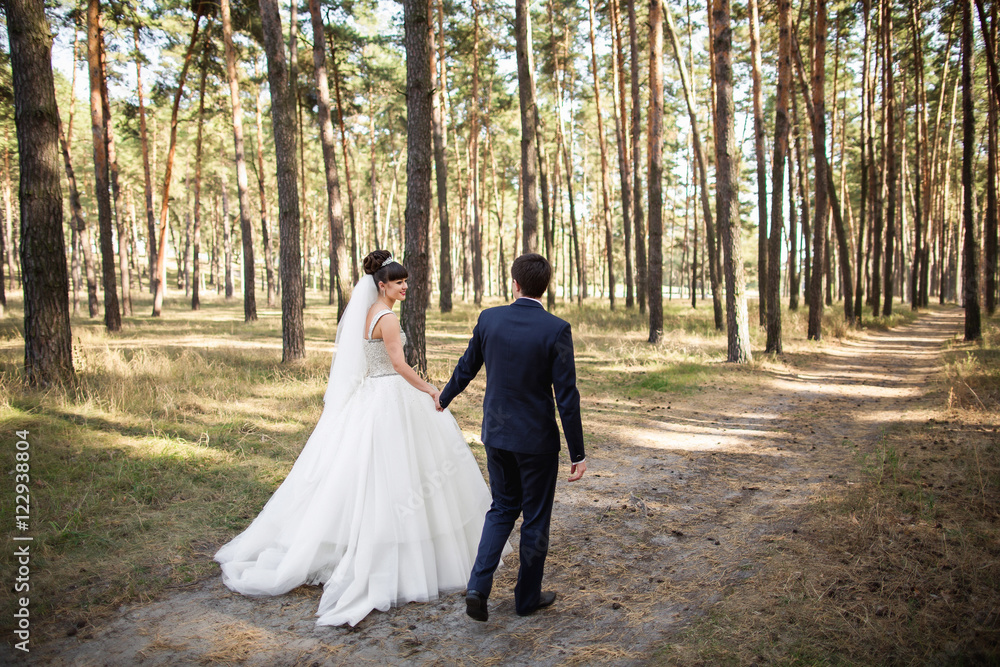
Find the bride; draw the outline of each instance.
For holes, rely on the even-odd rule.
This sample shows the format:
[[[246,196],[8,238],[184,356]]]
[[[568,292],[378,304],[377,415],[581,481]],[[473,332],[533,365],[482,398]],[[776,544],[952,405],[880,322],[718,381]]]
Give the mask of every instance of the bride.
[[[440,592],[464,590],[472,566],[491,497],[476,462],[450,412],[437,413],[433,397],[439,392],[406,364],[403,351],[406,338],[393,311],[394,304],[406,298],[408,271],[385,250],[376,250],[364,258],[365,271],[338,326],[335,351],[322,416],[287,477],[248,528],[216,553],[226,587],[246,595],[280,595],[302,584],[324,585],[317,613],[319,625],[358,624],[373,608],[381,611],[412,601],[434,601]]]

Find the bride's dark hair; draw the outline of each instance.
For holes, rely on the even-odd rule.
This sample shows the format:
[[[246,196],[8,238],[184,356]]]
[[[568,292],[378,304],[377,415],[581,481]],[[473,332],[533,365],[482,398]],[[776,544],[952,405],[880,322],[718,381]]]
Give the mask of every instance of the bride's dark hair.
[[[390,252],[386,250],[375,250],[367,255],[363,261],[363,265],[365,273],[372,276],[377,287],[380,282],[387,283],[393,281],[404,279],[408,277],[408,271],[402,264],[397,261],[393,261],[387,264],[383,263],[392,256]]]

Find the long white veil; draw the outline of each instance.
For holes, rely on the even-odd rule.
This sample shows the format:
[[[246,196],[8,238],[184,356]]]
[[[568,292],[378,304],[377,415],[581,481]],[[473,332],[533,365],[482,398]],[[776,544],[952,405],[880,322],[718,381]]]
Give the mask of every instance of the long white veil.
[[[336,344],[327,387],[324,398],[325,402],[325,409],[339,411],[362,382],[367,369],[367,362],[364,348],[364,327],[368,311],[377,298],[378,292],[374,281],[370,275],[364,275],[354,287],[350,301],[337,327]]]

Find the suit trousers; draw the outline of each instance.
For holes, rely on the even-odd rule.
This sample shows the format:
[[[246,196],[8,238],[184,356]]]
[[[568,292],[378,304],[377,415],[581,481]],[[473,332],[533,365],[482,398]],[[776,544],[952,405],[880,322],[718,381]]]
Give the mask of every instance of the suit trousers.
[[[487,445],[486,452],[493,504],[487,513],[476,560],[473,567],[468,587],[488,597],[492,589],[494,573],[499,563],[503,549],[519,515],[524,514],[520,535],[520,565],[515,592],[515,608],[518,613],[531,613],[538,605],[548,546],[551,514],[558,473],[559,451],[540,454],[515,452],[493,448]]]

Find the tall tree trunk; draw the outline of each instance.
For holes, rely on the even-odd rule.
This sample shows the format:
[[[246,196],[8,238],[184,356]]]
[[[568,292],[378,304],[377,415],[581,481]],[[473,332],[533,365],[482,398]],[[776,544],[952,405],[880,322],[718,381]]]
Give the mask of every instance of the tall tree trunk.
[[[709,270],[713,299],[713,308],[716,331],[722,331],[724,326],[720,279],[720,267],[718,261],[716,231],[709,201],[708,188],[707,167],[693,96],[693,91],[686,68],[680,54],[680,47],[670,10],[662,5],[666,20],[665,27],[681,77],[691,128],[693,144],[699,174],[699,192],[702,206],[703,218],[706,230],[707,252],[709,260]],[[651,255],[648,261],[652,262]]]
[[[813,37],[812,81],[812,108],[811,112],[815,177],[812,254],[812,268],[808,296],[809,306],[808,339],[819,340],[821,336],[823,305],[823,264],[828,210],[827,165],[825,157],[826,128],[825,109],[825,60],[827,23],[826,0],[816,0],[815,31]]]
[[[330,42],[332,67],[334,74],[335,95],[338,109],[338,116],[345,167],[345,179],[348,195],[348,215],[350,223],[351,241],[351,283],[356,283],[358,279],[356,224],[354,198],[347,142],[347,137],[340,91],[340,77],[333,45],[332,36]]]
[[[338,322],[346,306],[353,285],[350,281],[343,223],[343,210],[340,191],[339,174],[336,158],[336,146],[331,113],[331,104],[325,54],[326,45],[325,30],[320,11],[319,0],[308,0],[313,32],[313,51],[314,73],[317,88],[318,114],[326,180],[327,202],[327,215],[329,230],[329,257],[330,303],[337,299],[337,316]]]
[[[631,112],[632,116],[631,135],[632,148],[631,153],[633,182],[635,186],[633,193],[633,205],[636,246],[636,259],[637,289],[640,313],[645,313],[648,287],[646,249],[641,190],[639,186],[641,157],[641,114],[639,80],[639,60],[638,33],[635,6],[635,0],[626,0],[629,18],[630,76],[632,103]]]
[[[784,183],[785,157],[788,152],[789,122],[788,105],[792,71],[791,48],[790,0],[779,0],[779,15],[778,81],[775,105],[774,143],[772,164],[771,215],[768,254],[773,260],[768,262],[767,293],[767,333],[766,352],[782,354],[780,287],[780,255],[783,220],[782,211],[782,202]]]
[[[578,226],[575,205],[572,162],[571,153],[566,140],[563,121],[563,94],[565,78],[567,73],[567,47],[568,35],[563,42],[563,59],[558,58],[555,40],[555,26],[552,0],[548,0],[547,7],[550,31],[553,36],[552,49],[552,57],[556,65],[553,77],[556,89],[555,93],[556,115],[556,161],[561,157],[566,177],[567,197],[571,231],[570,241],[573,248],[577,280],[577,300],[580,305],[586,294],[585,263],[581,258]]]
[[[192,310],[200,310],[200,260],[201,206],[202,166],[204,123],[205,92],[207,79],[208,59],[207,48],[202,53],[200,68],[198,114],[198,123],[196,141],[194,191],[192,242],[193,248],[192,258],[191,305]],[[222,11],[224,42],[227,38],[227,31],[226,24],[229,20],[229,9],[228,0],[222,0]],[[227,62],[231,43],[231,32],[229,32],[226,46],[227,52]]]
[[[289,83],[277,0],[260,0],[261,17],[268,68],[268,78],[271,95],[271,116],[275,148],[279,202],[279,238],[282,320],[283,363],[305,358],[304,324],[303,320],[304,292],[300,246],[300,213],[296,170],[295,99]]]
[[[428,20],[428,0],[403,0],[407,77],[406,83],[407,117],[407,191],[405,215],[405,259],[411,283],[414,287],[408,299],[403,302],[402,321],[408,340],[406,352],[408,362],[426,375],[427,369],[425,330],[427,305],[429,301],[428,240],[431,201],[432,125],[432,111]]]
[[[140,141],[142,153],[144,180],[144,191],[147,228],[147,235],[146,250],[150,280],[149,284],[151,292],[155,289],[154,277],[156,266],[156,225],[153,201],[153,189],[149,153],[145,106],[142,82],[142,57],[139,45],[140,29],[137,23],[133,30],[135,48],[136,82],[137,88],[140,129]]]
[[[232,240],[232,229],[228,193],[228,185],[221,173],[217,175],[222,204],[223,245],[225,298],[228,300],[234,297],[234,288],[232,270],[234,259]]]
[[[477,306],[481,305],[483,296],[482,224],[480,182],[480,155],[479,146],[480,124],[479,97],[480,44],[479,40],[480,8],[478,0],[472,0],[474,17],[473,30],[473,48],[472,93],[470,99],[469,119],[470,133],[468,148],[469,152],[469,194],[471,201],[472,214],[469,240],[471,245],[472,265],[472,277],[474,302]],[[526,83],[533,88],[533,81],[530,72]],[[534,101],[534,94],[530,91],[529,98]],[[532,116],[536,122],[538,116]]]
[[[769,270],[768,229],[765,142],[765,126],[763,112],[761,74],[761,54],[757,0],[748,0],[749,13],[753,92],[755,146],[757,177],[758,231],[758,276],[759,298],[759,325],[764,326],[767,320],[768,306],[767,300],[771,294],[768,288]],[[786,99],[785,122],[787,126],[787,101]],[[781,193],[778,193],[778,205],[780,210]],[[775,165],[777,160],[775,153]]]
[[[266,196],[264,175],[263,142],[263,126],[262,122],[263,112],[261,91],[259,87],[255,95],[256,118],[257,150],[257,174],[261,221],[262,239],[262,245],[265,263],[267,294],[267,307],[274,307],[276,288],[274,274],[274,258],[269,221],[268,205]]]
[[[884,33],[883,39],[884,57],[884,86],[883,95],[886,118],[886,159],[887,163],[886,176],[886,216],[884,257],[885,261],[883,291],[884,295],[882,315],[887,317],[892,314],[892,309],[895,285],[894,274],[898,171],[895,140],[896,124],[894,75],[894,57],[892,45],[893,33],[891,3],[885,1],[882,25]]]
[[[732,57],[731,7],[729,0],[714,0],[713,8],[714,30],[712,37],[714,46],[717,95],[715,133],[716,155],[716,208],[719,232],[724,254],[724,270],[726,286],[726,300],[728,355],[726,360],[744,364],[752,359],[749,336],[744,271],[741,248],[739,219],[737,157],[735,140]]]
[[[98,28],[98,41],[100,49],[100,65],[101,69],[100,82],[101,87],[100,91],[111,188],[113,199],[113,217],[118,245],[118,259],[122,290],[121,307],[121,315],[131,316],[132,312],[128,249],[128,237],[124,220],[124,204],[120,184],[116,142],[114,136],[107,85],[107,58],[104,42],[103,18],[99,17]]]
[[[114,261],[113,236],[106,128],[102,98],[102,79],[101,54],[102,49],[99,26],[100,14],[99,0],[89,0],[87,13],[88,21],[88,57],[90,81],[90,98],[95,170],[95,196],[97,200],[100,232],[100,247],[102,258],[102,282],[104,291],[105,325],[109,333],[121,330],[121,317],[118,300]]]
[[[884,252],[884,235],[885,213],[883,206],[887,152],[882,145],[885,141],[887,116],[885,105],[883,105],[879,131],[881,152],[880,166],[876,162],[874,131],[869,135],[869,154],[872,160],[870,168],[870,207],[873,217],[873,225],[871,243],[872,248],[870,300],[874,317],[879,317],[881,313],[883,256]],[[879,61],[883,62],[881,76],[885,77],[884,52],[882,44],[885,31],[881,27],[877,35],[876,54],[876,68]],[[875,84],[869,89],[869,112],[874,114],[875,94]],[[879,0],[879,16],[882,16],[881,8],[883,0]]]
[[[911,29],[913,52],[915,63],[915,122],[914,126],[915,142],[914,199],[914,228],[910,288],[911,309],[916,310],[923,305],[921,297],[920,286],[921,267],[923,262],[925,227],[922,190],[923,166],[925,162],[924,143],[920,97],[923,86],[922,46],[920,36],[920,3],[914,3],[911,7]]]
[[[985,309],[988,316],[992,316],[996,309],[997,289],[998,233],[997,174],[998,146],[998,105],[1000,105],[1000,73],[997,68],[997,59],[995,39],[996,23],[996,2],[992,6],[994,16],[991,27],[986,21],[982,0],[975,0],[979,12],[981,29],[986,45],[986,54],[991,91],[988,100],[987,135],[988,135],[987,204],[983,230],[983,245]]]
[[[865,234],[868,226],[869,198],[873,160],[873,156],[870,151],[872,111],[868,104],[869,91],[871,86],[870,73],[870,56],[871,0],[863,0],[863,20],[864,24],[861,123],[860,160],[860,214],[856,252],[856,272],[854,312],[856,322],[860,327],[863,310],[864,275],[865,271],[864,260]]]
[[[515,34],[521,128],[521,184],[522,214],[523,218],[522,253],[538,252],[538,199],[536,178],[537,156],[537,108],[534,96],[531,26],[527,0],[515,0]]]
[[[598,140],[601,158],[601,185],[605,239],[610,308],[614,310],[615,300],[615,281],[613,251],[613,236],[611,215],[610,190],[610,180],[606,141],[604,131],[596,56],[596,45],[594,23],[594,13],[593,0],[589,0],[591,55],[591,65],[593,78],[597,124]]]
[[[649,268],[648,272],[649,288],[649,342],[656,343],[662,335],[663,323],[662,270],[662,218],[663,212],[662,189],[663,162],[662,155],[662,142],[664,105],[663,84],[663,35],[664,9],[662,0],[650,0],[649,18],[650,34],[649,38],[650,50],[649,72],[650,90],[648,124],[648,144],[647,149],[649,157],[647,174],[649,197]]]
[[[84,268],[87,276],[89,312],[90,317],[95,317],[99,311],[99,304],[97,294],[96,278],[93,265],[94,260],[90,248],[90,234],[84,217],[74,169],[72,165],[69,139],[64,135],[61,122],[59,128],[59,133],[64,165],[67,180],[70,190],[71,227],[82,248],[84,257]]]
[[[621,20],[618,0],[610,0],[614,49],[615,71],[614,80],[616,89],[614,94],[616,134],[619,162],[619,172],[621,184],[622,210],[625,258],[626,308],[633,308],[634,302],[632,247],[632,219],[633,207],[632,202],[633,194],[631,166],[629,159],[628,116],[626,112],[625,70],[623,41],[621,33]]]
[[[850,262],[850,248],[847,229],[837,195],[837,189],[825,152],[825,112],[820,112],[816,104],[816,98],[822,99],[822,93],[818,94],[814,86],[812,92],[813,100],[808,95],[809,90],[804,78],[804,71],[799,50],[796,45],[796,60],[813,134],[815,161],[817,165],[816,187],[817,193],[815,216],[819,216],[820,199],[818,193],[820,186],[819,163],[823,165],[823,188],[825,192],[823,206],[832,211],[835,232],[837,236],[841,282],[844,298],[845,320],[851,327],[854,323],[853,290],[852,274]],[[816,326],[816,339],[819,339],[822,311],[822,299],[823,273],[829,273],[831,268],[827,262],[829,256],[828,247],[826,215],[822,215],[823,228],[820,230],[822,238],[817,241],[815,224],[813,231],[814,238],[813,272],[810,276],[810,299],[817,279],[815,275],[816,271],[820,272],[818,291],[820,301],[818,319],[813,321],[815,315],[810,304],[810,332]],[[824,139],[822,143],[817,143],[817,133],[822,133]],[[816,29],[819,30],[820,21],[816,21]],[[824,33],[826,24],[824,7]],[[814,60],[814,68],[817,63],[818,55]],[[828,275],[828,285],[833,282]],[[823,250],[817,256],[817,249]]]
[[[15,267],[15,253],[14,249],[16,245],[14,234],[15,230],[12,211],[11,179],[10,158],[9,150],[4,147],[4,197],[5,219],[6,257],[8,269],[8,286],[13,289],[16,272]],[[5,128],[5,146],[10,144],[8,132]],[[91,316],[96,316],[96,310]]]
[[[447,192],[447,143],[442,112],[443,94],[438,85],[436,66],[438,61],[438,54],[443,65],[445,57],[443,19],[443,0],[437,0],[438,26],[436,44],[433,20],[429,22],[431,88],[434,92],[432,100],[432,129],[434,145],[434,168],[436,180],[440,235],[439,272],[439,308],[442,313],[450,313],[453,307],[452,301],[453,281],[451,263],[451,236]],[[429,15],[433,10],[429,7]]]
[[[64,243],[62,197],[59,174],[58,113],[51,62],[52,33],[44,12],[44,4],[37,0],[8,0],[4,4],[11,65],[20,174],[19,197],[21,216],[21,234],[20,247],[24,301],[25,379],[30,386],[43,387],[71,380],[74,375],[71,346],[72,340],[69,311],[69,282]]]
[[[70,97],[67,130],[64,135],[61,121],[59,129],[60,142],[67,174],[67,181],[70,187],[70,206],[71,214],[74,294],[73,313],[78,311],[76,294],[80,280],[80,254],[83,259],[83,271],[86,277],[88,294],[88,309],[91,319],[99,314],[99,304],[95,268],[90,233],[83,212],[73,167],[71,161],[72,133],[76,99],[75,95]],[[7,217],[5,223],[8,227],[10,222],[9,189],[9,160],[8,151],[4,148],[4,194]],[[74,26],[73,60],[74,66],[70,90],[75,90],[78,43],[77,32]],[[0,295],[3,294],[2,270],[4,253],[3,248],[4,234],[0,233]]]
[[[163,190],[161,198],[160,217],[155,271],[152,279],[155,285],[153,289],[154,297],[152,316],[160,317],[166,285],[166,255],[167,233],[171,181],[176,149],[179,107],[183,93],[184,83],[198,36],[201,16],[200,12],[196,15],[189,45],[187,49],[179,78],[172,108],[168,154],[165,167]]]
[[[800,208],[798,217],[801,223],[801,237],[803,251],[801,261],[801,272],[803,280],[799,280],[797,275],[793,296],[795,300],[795,308],[789,309],[797,309],[798,303],[798,291],[801,286],[803,296],[808,303],[808,292],[811,282],[812,262],[810,198],[807,191],[807,183],[806,174],[808,167],[807,154],[802,145],[802,137],[804,129],[799,120],[797,97],[793,89],[791,96],[791,104],[795,128],[794,145],[795,159],[797,167],[797,185]]]
[[[221,10],[223,25],[223,36],[227,74],[229,82],[239,205],[240,213],[243,264],[244,322],[257,321],[255,289],[254,252],[249,189],[242,119],[242,108],[239,96],[239,88],[232,37],[232,29],[230,11],[230,0],[221,0]],[[319,49],[323,51],[323,44],[321,40]],[[196,229],[196,240],[199,231]],[[198,260],[196,255],[195,268]]]
[[[973,77],[974,66],[973,27],[971,0],[962,0],[963,21],[962,42],[963,130],[963,161],[962,170],[963,192],[963,226],[964,230],[963,259],[964,270],[963,281],[963,289],[965,304],[965,340],[969,341],[981,339],[981,316],[979,298],[978,271],[978,248],[975,236],[973,187],[973,169],[975,142],[975,131]]]

